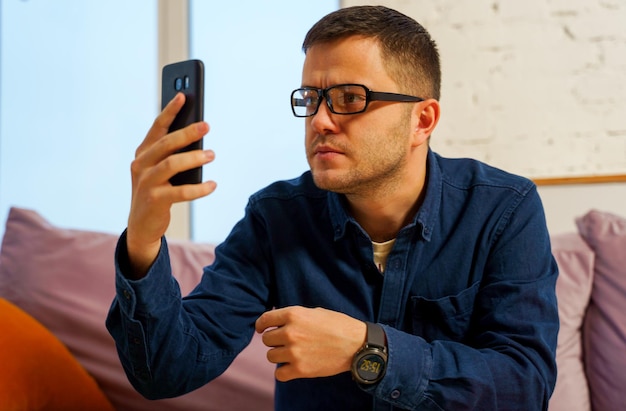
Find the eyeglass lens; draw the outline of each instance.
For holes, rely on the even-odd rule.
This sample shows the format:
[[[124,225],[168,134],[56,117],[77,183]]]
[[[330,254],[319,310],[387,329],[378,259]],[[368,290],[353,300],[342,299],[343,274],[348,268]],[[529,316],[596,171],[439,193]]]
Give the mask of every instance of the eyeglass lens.
[[[367,90],[364,86],[358,85],[339,85],[323,90],[304,88],[295,90],[292,95],[292,107],[296,116],[310,116],[316,113],[323,97],[326,97],[331,111],[338,114],[349,114],[361,112],[365,110],[367,103]],[[324,96],[320,95],[325,92]]]

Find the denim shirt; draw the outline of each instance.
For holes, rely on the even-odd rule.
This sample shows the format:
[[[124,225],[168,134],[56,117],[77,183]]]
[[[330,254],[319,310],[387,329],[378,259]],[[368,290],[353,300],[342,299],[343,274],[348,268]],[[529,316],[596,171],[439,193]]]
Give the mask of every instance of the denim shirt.
[[[251,339],[255,320],[267,309],[290,306],[323,307],[383,325],[388,342],[388,365],[384,379],[372,386],[359,386],[347,372],[335,376],[276,383],[275,410],[545,410],[556,380],[555,349],[559,321],[555,293],[557,267],[552,255],[541,202],[533,182],[468,159],[447,159],[429,151],[426,190],[422,205],[412,221],[399,232],[382,276],[373,262],[371,239],[346,210],[343,196],[316,188],[309,171],[294,180],[277,182],[250,197],[244,217],[217,249],[215,262],[206,268],[196,289],[183,299],[171,272],[165,238],[158,257],[143,280],[133,281],[126,279],[127,259],[124,234],[116,252],[116,295],[106,325],[115,339],[122,363],[134,387],[149,398],[173,397],[195,389],[221,374]]]

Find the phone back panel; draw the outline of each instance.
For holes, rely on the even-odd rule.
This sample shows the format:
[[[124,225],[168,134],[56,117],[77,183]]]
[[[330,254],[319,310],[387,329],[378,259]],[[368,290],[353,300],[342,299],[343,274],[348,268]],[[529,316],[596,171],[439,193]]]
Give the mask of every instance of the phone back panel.
[[[162,87],[161,108],[164,108],[178,92],[184,93],[186,97],[185,103],[169,128],[169,133],[185,127],[195,122],[202,121],[204,112],[204,66],[201,60],[187,60],[181,62],[170,64],[163,67],[162,74]],[[198,183],[202,182],[202,168],[199,167],[179,173],[170,179],[171,184],[176,185]],[[202,149],[203,143],[202,139],[182,149],[181,148],[180,152]]]

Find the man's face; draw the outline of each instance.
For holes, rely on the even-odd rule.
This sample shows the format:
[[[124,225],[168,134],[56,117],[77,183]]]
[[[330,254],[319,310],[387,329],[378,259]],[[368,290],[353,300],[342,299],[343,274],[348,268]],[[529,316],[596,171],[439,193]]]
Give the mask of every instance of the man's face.
[[[316,184],[321,188],[345,194],[365,195],[402,182],[402,175],[407,172],[407,160],[410,149],[411,109],[415,104],[372,101],[364,113],[349,115],[340,115],[331,113],[324,98],[316,115],[306,118],[306,156]],[[399,87],[389,76],[384,68],[378,43],[372,39],[360,37],[350,37],[334,42],[314,45],[307,52],[303,68],[302,87],[325,88],[340,84],[355,83],[364,85],[373,91],[401,93]]]

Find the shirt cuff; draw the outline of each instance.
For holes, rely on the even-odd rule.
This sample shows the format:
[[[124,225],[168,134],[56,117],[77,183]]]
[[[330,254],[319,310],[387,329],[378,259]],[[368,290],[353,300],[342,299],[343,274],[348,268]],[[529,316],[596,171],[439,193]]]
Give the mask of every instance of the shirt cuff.
[[[130,318],[144,317],[148,314],[166,309],[169,301],[179,301],[181,297],[180,290],[177,283],[171,273],[170,261],[167,244],[165,237],[161,238],[161,247],[158,255],[145,276],[138,280],[129,280],[130,267],[126,241],[126,230],[118,240],[115,252],[115,266],[116,272],[115,281],[117,301],[125,315]]]
[[[413,409],[420,401],[427,386],[432,365],[432,357],[429,345],[422,338],[399,331],[389,326],[383,325],[387,339],[388,359],[386,374],[383,379],[372,388],[376,397],[401,408]]]

